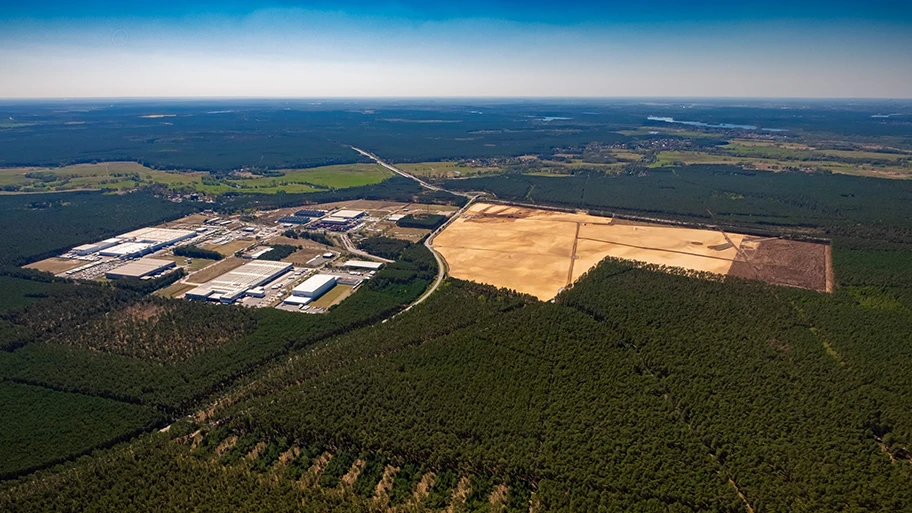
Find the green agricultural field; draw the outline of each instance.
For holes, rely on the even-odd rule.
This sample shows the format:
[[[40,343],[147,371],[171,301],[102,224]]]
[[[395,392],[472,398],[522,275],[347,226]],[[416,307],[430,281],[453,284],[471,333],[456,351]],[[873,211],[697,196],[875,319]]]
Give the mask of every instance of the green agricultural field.
[[[443,162],[432,162],[410,163],[396,164],[397,167],[403,171],[418,176],[430,178],[447,178],[462,177],[486,173],[499,172],[499,168],[490,166],[486,167],[474,167],[452,161],[445,161]]]
[[[767,146],[740,146],[750,151],[758,150],[760,152],[769,151],[769,153],[780,152],[779,158],[734,154],[720,154],[691,151],[663,151],[658,153],[655,161],[650,167],[664,167],[673,166],[677,163],[688,165],[700,164],[742,165],[755,169],[773,171],[782,171],[793,168],[819,169],[835,173],[862,176],[869,176],[885,178],[912,178],[912,166],[905,165],[889,165],[857,164],[820,159],[806,158],[786,158],[786,152],[802,152],[802,150]]]
[[[0,189],[9,192],[54,192],[87,189],[116,190],[127,190],[154,184],[163,184],[174,190],[212,194],[221,194],[230,191],[248,193],[275,193],[281,191],[289,193],[313,192],[318,190],[335,189],[374,184],[391,177],[392,173],[377,165],[365,164],[326,166],[307,169],[297,169],[281,170],[282,176],[219,180],[205,172],[183,172],[154,170],[134,162],[109,162],[96,164],[82,164],[56,168],[23,167],[0,169]]]
[[[326,166],[308,169],[292,169],[280,170],[283,176],[271,177],[260,177],[236,180],[227,180],[226,183],[230,190],[238,192],[261,193],[275,193],[279,191],[294,193],[311,192],[328,189],[337,189],[375,184],[391,177],[392,173],[381,166],[374,164],[349,164],[343,165]]]

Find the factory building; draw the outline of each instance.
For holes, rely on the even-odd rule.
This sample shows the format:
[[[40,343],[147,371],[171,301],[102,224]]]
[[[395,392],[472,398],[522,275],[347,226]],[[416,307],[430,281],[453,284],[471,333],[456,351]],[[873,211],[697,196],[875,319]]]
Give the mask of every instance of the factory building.
[[[316,299],[335,286],[337,281],[338,277],[330,275],[319,274],[306,280],[292,289],[292,296],[304,297],[312,299]]]
[[[141,256],[150,253],[154,250],[152,244],[139,242],[123,242],[103,250],[98,253],[98,255],[121,258],[129,258]]]
[[[154,275],[166,270],[176,267],[176,263],[174,261],[150,258],[142,258],[106,272],[106,278],[110,279],[129,278],[141,278]]]
[[[158,228],[143,228],[122,235],[116,238],[109,239],[92,245],[84,245],[73,249],[76,254],[83,255],[97,252],[99,255],[120,258],[129,258],[141,256],[155,251],[159,249],[196,236],[196,231]]]
[[[313,299],[311,298],[291,295],[287,297],[283,300],[283,303],[288,305],[295,306],[303,306],[309,304]]]
[[[283,216],[277,220],[278,223],[295,224],[306,224],[310,222],[312,218],[304,216],[295,215],[293,216]]]
[[[292,264],[283,262],[261,261],[255,261],[243,265],[187,292],[184,297],[197,300],[219,301],[223,303],[231,303],[242,297],[252,289],[260,287],[292,269]]]
[[[115,238],[111,238],[96,243],[80,245],[72,249],[71,252],[77,255],[82,256],[88,255],[114,246],[122,242],[121,239]]]
[[[359,260],[348,260],[341,266],[348,268],[362,269],[373,270],[379,270],[383,265],[382,263],[369,261]]]
[[[295,216],[314,218],[323,217],[327,212],[320,210],[314,210],[304,209],[295,212],[294,215]]]
[[[365,211],[355,210],[346,210],[342,209],[332,213],[331,216],[334,217],[349,220],[357,219],[365,215]]]
[[[323,218],[320,223],[332,225],[344,225],[349,223],[352,219],[335,216],[328,216],[330,217]]]

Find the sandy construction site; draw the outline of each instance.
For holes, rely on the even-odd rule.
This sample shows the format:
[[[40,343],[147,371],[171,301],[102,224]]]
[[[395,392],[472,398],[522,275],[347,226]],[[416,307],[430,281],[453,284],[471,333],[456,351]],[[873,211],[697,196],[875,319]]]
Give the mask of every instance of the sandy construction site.
[[[608,256],[720,274],[730,274],[780,284],[824,291],[831,287],[826,277],[829,267],[826,245],[755,237],[733,233],[627,221],[576,213],[570,213],[477,202],[434,239],[433,246],[445,258],[451,276],[524,292],[545,300],[553,298],[558,292]]]

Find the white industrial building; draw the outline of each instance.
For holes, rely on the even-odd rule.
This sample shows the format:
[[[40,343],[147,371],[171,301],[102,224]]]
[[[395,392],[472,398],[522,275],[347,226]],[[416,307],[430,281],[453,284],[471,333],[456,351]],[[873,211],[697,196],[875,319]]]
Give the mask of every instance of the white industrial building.
[[[124,242],[99,251],[98,254],[102,256],[125,258],[135,257],[144,255],[154,251],[152,244],[140,242]]]
[[[259,286],[250,289],[246,293],[247,296],[257,298],[264,298],[266,294],[265,287]]]
[[[78,246],[72,249],[71,252],[77,255],[82,256],[88,255],[114,246],[122,242],[120,238],[110,238],[103,241],[90,244],[86,244]]]
[[[359,218],[365,215],[365,211],[355,210],[344,210],[344,209],[332,213],[331,216],[332,217],[340,218],[348,220],[355,219]]]
[[[144,255],[186,239],[196,236],[196,231],[159,228],[144,228],[96,243],[79,246],[71,251],[80,256],[95,253],[104,256],[123,258],[130,258]]]
[[[368,261],[360,260],[348,260],[341,266],[348,268],[364,269],[373,270],[379,270],[383,265],[383,263],[377,262]]]
[[[106,272],[106,278],[110,279],[127,278],[141,278],[154,275],[168,269],[176,267],[176,263],[174,261],[150,258],[142,258]]]
[[[307,298],[316,299],[335,286],[338,278],[337,276],[323,274],[319,274],[309,278],[297,286],[292,289],[292,295]]]
[[[349,223],[351,219],[349,218],[345,218],[333,215],[333,216],[326,217],[320,220],[321,223],[343,225]]]
[[[309,304],[313,299],[308,297],[296,296],[292,295],[287,297],[283,300],[283,303],[288,305],[295,306],[303,306]]]
[[[250,291],[271,281],[290,270],[294,266],[290,263],[267,261],[255,261],[243,265],[187,292],[184,296],[189,299],[217,301],[224,303],[232,303]]]

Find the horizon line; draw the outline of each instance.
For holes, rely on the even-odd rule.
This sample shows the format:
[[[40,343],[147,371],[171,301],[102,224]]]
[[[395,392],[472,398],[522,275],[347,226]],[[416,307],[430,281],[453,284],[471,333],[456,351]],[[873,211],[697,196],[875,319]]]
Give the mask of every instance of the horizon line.
[[[49,97],[0,97],[0,102],[17,101],[113,101],[150,100],[348,100],[623,100],[659,99],[666,100],[710,100],[714,99],[733,100],[802,100],[857,101],[861,100],[906,101],[912,100],[912,96],[904,97],[869,96],[845,97],[785,96],[742,96],[730,95],[708,96],[676,96],[672,95],[654,96],[557,96],[521,95],[499,96],[493,95],[461,96],[296,96],[200,96],[71,96]]]

